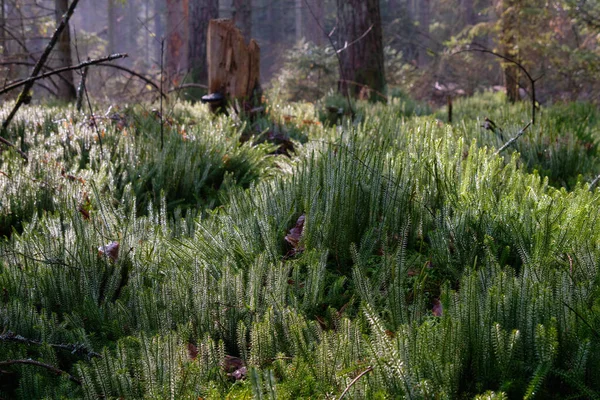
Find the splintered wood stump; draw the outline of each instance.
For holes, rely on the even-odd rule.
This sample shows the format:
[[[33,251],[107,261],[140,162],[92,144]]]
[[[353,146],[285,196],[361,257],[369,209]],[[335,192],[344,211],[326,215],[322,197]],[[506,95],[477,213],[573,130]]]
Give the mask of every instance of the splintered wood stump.
[[[260,86],[259,82],[260,68],[260,48],[253,38],[247,46],[245,39],[240,30],[236,28],[232,20],[226,19],[214,19],[209,22],[207,42],[207,55],[208,71],[209,93],[223,95],[225,101],[237,100],[241,101],[246,109],[258,106],[260,99]]]

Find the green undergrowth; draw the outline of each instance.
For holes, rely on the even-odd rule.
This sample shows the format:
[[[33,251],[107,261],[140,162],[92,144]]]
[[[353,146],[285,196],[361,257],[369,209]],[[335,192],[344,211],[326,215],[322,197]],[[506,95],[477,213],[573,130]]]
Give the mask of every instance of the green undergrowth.
[[[241,131],[234,118],[214,118],[185,109],[179,117],[186,125],[186,137],[170,129],[161,158],[163,165],[145,153],[160,145],[160,132],[149,126],[152,117],[131,113],[132,127],[126,137],[116,126],[108,126],[102,150],[112,163],[104,164],[92,138],[88,161],[81,165],[81,153],[23,165],[15,155],[4,151],[2,169],[8,176],[38,174],[47,180],[52,208],[42,202],[38,175],[15,187],[10,197],[17,206],[19,190],[25,193],[22,208],[30,218],[0,246],[1,398],[339,398],[408,398],[412,399],[597,398],[600,392],[600,313],[598,264],[600,260],[600,190],[589,190],[588,178],[597,174],[592,160],[579,160],[590,168],[565,175],[565,185],[528,164],[525,149],[494,154],[502,143],[484,139],[488,133],[466,118],[452,126],[428,117],[398,117],[396,109],[378,106],[353,123],[327,128],[304,121],[315,119],[306,105],[283,108],[271,103],[273,123],[247,123],[261,135],[278,129],[297,136],[291,157],[271,155],[274,143],[236,140]],[[592,119],[578,120],[586,105],[545,109],[532,131],[543,137],[550,132],[584,132],[594,144],[598,139]],[[64,147],[59,138],[29,131],[25,122],[25,139],[32,161],[44,156],[38,142],[55,149]],[[219,159],[224,170],[220,187],[192,185],[206,170],[205,163]],[[145,182],[164,182],[157,193],[133,179],[126,165],[137,163],[155,171]],[[193,203],[187,189],[195,187],[203,212],[184,218],[181,204]],[[510,137],[522,121],[517,105],[503,131]],[[53,162],[84,181],[49,172]],[[44,366],[9,362],[30,359],[64,371],[60,376]],[[223,153],[241,160],[235,169],[227,171]],[[187,162],[195,167],[179,176],[176,169]],[[151,174],[139,167],[140,178]]]

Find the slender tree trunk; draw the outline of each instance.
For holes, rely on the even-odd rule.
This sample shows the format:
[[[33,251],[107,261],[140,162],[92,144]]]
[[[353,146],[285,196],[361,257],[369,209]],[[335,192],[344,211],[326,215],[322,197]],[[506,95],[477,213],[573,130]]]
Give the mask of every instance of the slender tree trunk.
[[[429,38],[431,19],[431,0],[423,0],[419,2],[419,29],[421,33],[421,38],[420,42],[422,47],[419,49],[419,53],[418,62],[420,66],[426,65],[429,61],[429,57],[427,53],[430,45],[430,38]]]
[[[302,28],[303,22],[303,9],[304,7],[303,0],[295,0],[294,10],[295,18],[295,38],[296,42],[302,40],[303,36],[303,26]]]
[[[341,63],[340,68],[339,92],[344,93],[348,92],[355,97],[368,98],[373,100],[382,99],[381,95],[385,90],[385,80],[383,54],[381,17],[380,15],[379,0],[337,0],[338,33]]]
[[[518,56],[516,35],[518,10],[516,9],[517,5],[515,0],[500,0],[500,14],[502,19],[501,24],[501,40],[504,53],[506,56],[516,60]],[[507,98],[512,103],[519,101],[519,87],[518,83],[519,71],[518,67],[513,63],[505,63],[504,67],[504,74]]]
[[[207,83],[208,72],[207,59],[207,33],[210,20],[218,18],[219,14],[219,0],[190,0],[189,7],[190,26],[189,51],[189,63],[192,81],[198,83]]]
[[[114,3],[118,0],[108,0],[107,5],[107,25],[108,47],[108,52],[111,54],[117,53],[117,30],[118,20],[117,22],[118,14],[117,5]]]
[[[161,42],[164,38],[164,27],[163,16],[165,12],[165,7],[164,0],[153,0],[154,12],[154,16],[153,20],[155,37]],[[161,62],[161,57],[165,56],[161,52],[161,48],[160,44],[156,46],[156,59],[159,66]]]
[[[61,34],[55,47],[56,57],[56,65],[58,68],[72,65],[71,47],[69,26],[68,23],[64,30]],[[61,73],[58,82],[58,97],[63,100],[72,101],[76,99],[76,91],[73,82],[73,75],[72,71]],[[57,25],[62,21],[64,15],[67,11],[69,7],[68,0],[55,0],[55,13]]]
[[[1,54],[4,58],[5,57],[7,53],[5,35],[5,19],[6,21],[5,14],[5,0],[0,0],[0,56]]]
[[[188,69],[188,53],[189,49],[188,40],[188,0],[166,0],[167,12],[166,70],[170,84],[175,86],[181,83],[184,76]]]
[[[251,39],[252,31],[252,22],[251,5],[249,0],[233,0],[234,14],[233,18],[236,25],[241,31],[244,37],[247,42]],[[271,21],[267,22],[270,23]]]

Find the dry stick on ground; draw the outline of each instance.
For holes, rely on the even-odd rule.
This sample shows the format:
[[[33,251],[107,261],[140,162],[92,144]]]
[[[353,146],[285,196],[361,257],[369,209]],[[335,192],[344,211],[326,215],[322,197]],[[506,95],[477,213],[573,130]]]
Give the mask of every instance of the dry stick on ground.
[[[355,383],[361,378],[365,375],[373,370],[373,366],[369,366],[368,368],[363,371],[351,381],[349,385],[347,386],[338,399],[339,400],[341,400]]]
[[[73,66],[65,67],[53,70],[49,72],[39,75],[35,76],[19,81],[0,89],[0,95],[1,95],[17,88],[23,86],[30,84],[38,80],[44,79],[54,75],[69,71],[76,70],[88,67],[92,65],[100,64],[106,62],[111,61],[115,59],[123,58],[129,55],[120,53],[97,59],[89,60]]]
[[[0,361],[0,367],[5,366],[9,366],[19,364],[31,365],[41,367],[46,369],[58,375],[64,375],[68,377],[72,381],[80,385],[81,385],[81,381],[69,374],[69,373],[51,365],[37,361],[29,359],[18,359],[12,360]]]
[[[489,54],[493,55],[511,63],[515,64],[518,68],[524,72],[528,79],[530,83],[531,87],[531,97],[532,117],[531,124],[535,124],[536,106],[536,101],[535,82],[542,78],[542,75],[536,78],[533,78],[528,71],[522,64],[515,60],[511,58],[491,50],[486,49],[482,47],[480,48],[470,48],[458,51],[450,55],[458,54],[466,52],[477,52]]]
[[[44,345],[48,345],[51,347],[71,352],[72,354],[76,354],[83,355],[89,358],[95,357],[102,358],[100,354],[91,350],[80,344],[63,344],[47,343],[37,340],[29,339],[17,334],[15,334],[9,331],[9,332],[0,335],[0,341],[16,342],[28,345],[36,345],[40,346]]]
[[[592,191],[596,185],[600,180],[600,174],[590,183],[589,190]]]
[[[35,65],[31,74],[31,77],[36,77],[46,62],[59,37],[67,26],[70,19],[74,12],[79,0],[73,0],[66,13],[65,13],[61,22],[56,29],[51,39],[45,49],[42,55]],[[21,93],[18,98],[16,103],[9,115],[3,122],[0,130],[0,134],[4,134],[8,126],[22,105],[30,100],[29,94],[28,94],[34,83],[34,79],[25,84]],[[27,156],[21,151],[20,153],[27,161]]]
[[[514,137],[509,140],[500,148],[495,152],[495,155],[498,155],[507,148],[517,141],[519,137],[523,135],[528,127],[533,123],[529,122],[526,126],[519,131]]]

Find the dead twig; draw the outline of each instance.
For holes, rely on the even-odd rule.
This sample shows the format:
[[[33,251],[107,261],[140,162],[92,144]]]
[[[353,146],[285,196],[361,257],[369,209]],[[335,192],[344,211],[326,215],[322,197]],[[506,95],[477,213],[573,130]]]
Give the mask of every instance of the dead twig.
[[[121,58],[127,57],[128,55],[124,53],[120,53],[111,55],[98,59],[89,60],[76,65],[72,66],[65,67],[53,70],[40,75],[35,76],[16,82],[12,84],[8,85],[0,90],[0,95],[1,95],[17,88],[34,82],[38,80],[44,79],[54,75],[69,71],[75,70],[84,69],[92,65],[100,64],[106,62]]]
[[[58,375],[64,375],[68,377],[72,381],[81,386],[81,381],[67,372],[60,369],[49,364],[44,363],[30,359],[17,359],[13,360],[0,361],[0,366],[8,366],[20,364],[31,365],[41,367],[46,369]]]
[[[361,378],[365,375],[373,370],[373,366],[369,366],[368,368],[363,371],[352,380],[348,386],[347,386],[338,399],[339,400],[341,400],[355,383]]]
[[[518,140],[518,138],[522,136],[530,125],[532,124],[531,120],[527,125],[518,132],[514,137],[509,140],[499,149],[495,152],[495,155],[499,155],[499,154]]]
[[[79,0],[73,0],[67,11],[64,15],[61,22],[56,29],[51,39],[47,45],[42,55],[35,65],[31,74],[32,78],[37,76],[47,60],[59,37],[67,26],[70,19],[74,12],[74,11],[78,4]],[[29,102],[31,98],[29,92],[34,84],[35,80],[30,80],[25,84],[21,93],[18,97],[17,102],[7,117],[3,122],[0,130],[0,134],[4,134],[8,126],[22,105]],[[27,161],[27,156],[21,151],[20,153]],[[9,144],[13,147],[15,145]]]
[[[593,190],[600,180],[600,174],[590,183],[589,190],[592,191],[594,191]]]
[[[68,351],[74,354],[82,355],[88,358],[94,358],[92,357],[102,358],[102,356],[98,353],[88,349],[82,344],[63,344],[45,343],[39,340],[29,339],[22,336],[9,331],[9,332],[0,335],[0,341],[14,342],[29,345],[36,345],[40,346],[46,344],[54,348]]]
[[[531,124],[535,124],[536,108],[536,94],[535,83],[544,76],[542,75],[536,78],[533,78],[527,69],[519,62],[511,58],[504,55],[488,49],[478,44],[478,48],[469,48],[461,50],[451,54],[451,56],[467,52],[477,52],[481,53],[490,54],[502,59],[515,65],[521,70],[522,70],[527,77],[530,83],[531,87],[531,97],[532,117]]]

